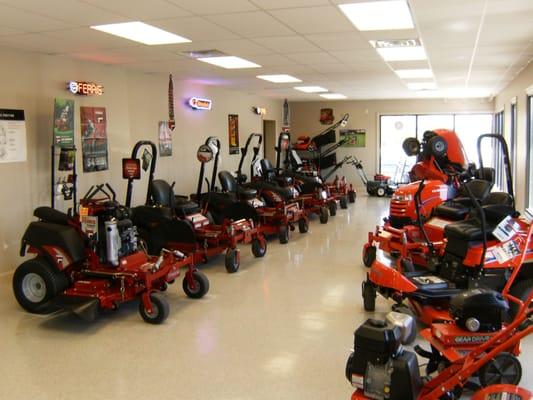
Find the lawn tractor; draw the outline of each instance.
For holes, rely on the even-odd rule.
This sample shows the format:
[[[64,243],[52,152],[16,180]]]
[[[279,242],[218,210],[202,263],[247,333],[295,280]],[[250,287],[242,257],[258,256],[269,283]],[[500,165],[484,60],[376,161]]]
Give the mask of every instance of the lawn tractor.
[[[204,262],[214,256],[225,252],[225,266],[228,273],[237,272],[240,266],[240,252],[237,245],[251,243],[254,256],[263,257],[266,252],[266,239],[252,219],[236,219],[224,218],[220,224],[216,223],[207,211],[208,197],[204,197],[201,205],[174,194],[173,186],[162,180],[154,180],[154,174],[157,158],[157,149],[154,143],[147,141],[140,141],[134,147],[131,158],[124,161],[123,177],[128,180],[126,200],[127,206],[131,204],[134,180],[141,178],[141,168],[138,153],[143,146],[147,146],[151,149],[150,162],[144,164],[150,167],[147,188],[146,204],[132,208],[132,219],[139,229],[139,233],[150,253],[156,253],[162,248],[174,249],[191,254],[195,263]],[[198,157],[202,164],[198,187],[204,177],[204,164],[212,160],[213,152],[209,146],[201,145],[198,152]],[[253,208],[237,204],[230,209],[237,213],[243,209],[247,212],[255,213]],[[197,199],[202,197],[198,194],[192,197]]]
[[[461,398],[464,389],[477,391],[473,398],[488,398],[479,396],[485,393],[517,393],[516,385],[521,381],[522,367],[518,358],[521,340],[533,332],[533,309],[531,305],[533,293],[529,294],[523,301],[508,294],[503,296],[498,292],[475,289],[452,300],[452,322],[445,324],[437,323],[422,331],[422,337],[431,345],[431,350],[425,350],[420,345],[414,346],[414,352],[402,347],[413,337],[412,332],[416,325],[410,316],[393,312],[388,314],[385,320],[369,319],[354,332],[354,347],[348,359],[345,372],[348,380],[356,390],[352,395],[351,400],[452,400]],[[427,360],[425,376],[420,376],[417,354]],[[512,302],[517,312],[509,323],[505,323],[507,310]],[[501,385],[496,388],[492,385]]]
[[[48,313],[58,308],[71,311],[87,320],[94,320],[99,310],[116,310],[121,303],[139,299],[139,312],[146,323],[161,324],[169,315],[169,305],[161,293],[180,276],[180,269],[186,269],[183,285],[184,292],[191,298],[201,298],[209,291],[209,282],[206,276],[195,268],[192,256],[176,250],[161,249],[158,256],[148,256],[137,239],[137,231],[130,218],[130,209],[119,205],[111,185],[93,185],[80,202],[78,215],[73,217],[49,207],[39,207],[33,213],[39,220],[28,225],[21,242],[21,257],[28,253],[36,256],[21,264],[14,273],[13,288],[16,299],[25,310],[32,313]]]

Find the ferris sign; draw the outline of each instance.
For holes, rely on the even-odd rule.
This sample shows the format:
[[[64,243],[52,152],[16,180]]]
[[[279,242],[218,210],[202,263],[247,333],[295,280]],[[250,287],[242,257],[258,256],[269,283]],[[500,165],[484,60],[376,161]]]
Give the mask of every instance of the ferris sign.
[[[103,94],[103,86],[95,83],[89,82],[75,81],[71,81],[67,83],[67,88],[71,93],[79,95],[90,96],[95,95],[99,96]]]

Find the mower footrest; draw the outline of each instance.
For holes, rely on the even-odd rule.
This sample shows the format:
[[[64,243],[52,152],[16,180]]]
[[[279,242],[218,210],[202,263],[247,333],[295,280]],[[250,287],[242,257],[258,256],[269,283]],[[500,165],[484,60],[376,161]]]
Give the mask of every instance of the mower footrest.
[[[73,313],[83,319],[90,322],[95,320],[97,316],[100,307],[100,303],[98,299],[93,297],[76,296],[62,295],[58,295],[53,301],[53,303],[62,309]]]

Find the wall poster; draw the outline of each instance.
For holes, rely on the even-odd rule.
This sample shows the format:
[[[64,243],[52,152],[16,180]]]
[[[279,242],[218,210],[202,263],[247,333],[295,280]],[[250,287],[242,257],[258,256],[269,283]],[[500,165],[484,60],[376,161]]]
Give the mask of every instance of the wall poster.
[[[331,125],[334,121],[334,113],[332,108],[322,108],[320,111],[320,120],[319,120],[322,125]]]
[[[340,132],[340,140],[347,140],[341,147],[366,147],[366,129],[340,129],[339,134]]]
[[[239,154],[239,134],[238,119],[238,115],[234,114],[228,114],[228,126],[229,148],[229,154]]]
[[[26,131],[24,110],[0,109],[0,163],[18,162],[22,162],[26,161],[27,154],[26,151]]]
[[[162,157],[168,156],[172,156],[172,132],[171,128],[168,123],[168,121],[159,121],[158,123],[159,151],[159,155]]]
[[[82,140],[83,172],[103,171],[108,169],[108,149],[106,125],[106,109],[103,107],[80,107],[80,115]]]
[[[53,139],[54,146],[65,147],[74,147],[74,100],[62,99],[55,98],[54,103],[54,116]]]

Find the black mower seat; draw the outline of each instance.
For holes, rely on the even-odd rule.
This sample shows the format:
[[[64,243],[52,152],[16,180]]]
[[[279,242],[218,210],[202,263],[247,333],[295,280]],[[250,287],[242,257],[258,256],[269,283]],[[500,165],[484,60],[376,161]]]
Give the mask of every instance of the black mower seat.
[[[444,203],[437,206],[434,210],[434,215],[437,217],[441,217],[450,220],[457,221],[464,220],[470,211],[470,207],[459,207],[458,204]]]
[[[282,197],[286,201],[293,199],[293,193],[290,187],[284,187],[279,185],[275,183],[263,181],[254,181],[245,184],[245,187],[256,189],[259,192],[266,191],[270,191],[275,193]]]
[[[473,206],[472,201],[467,191],[464,186],[467,186],[475,199],[482,202],[487,198],[493,185],[492,182],[479,179],[474,179],[466,183],[459,189],[457,197],[449,201],[447,201],[435,207],[434,212],[435,216],[457,221],[464,220],[470,212]]]
[[[245,200],[249,200],[253,199],[257,197],[257,190],[253,188],[239,186],[236,179],[230,172],[226,171],[221,171],[218,175],[219,180],[223,191],[228,193],[237,194],[239,198]]]
[[[189,215],[200,212],[200,209],[197,203],[191,201],[185,196],[175,196],[175,207],[174,207],[177,216],[183,218]]]
[[[34,216],[45,222],[53,223],[63,225],[68,225],[69,219],[70,219],[67,214],[50,207],[43,206],[35,209],[34,212]]]
[[[165,180],[153,180],[151,188],[151,195],[153,203],[156,205],[169,208],[174,209],[179,217],[183,217],[200,211],[197,204],[188,200],[185,196],[175,196],[172,186]]]

